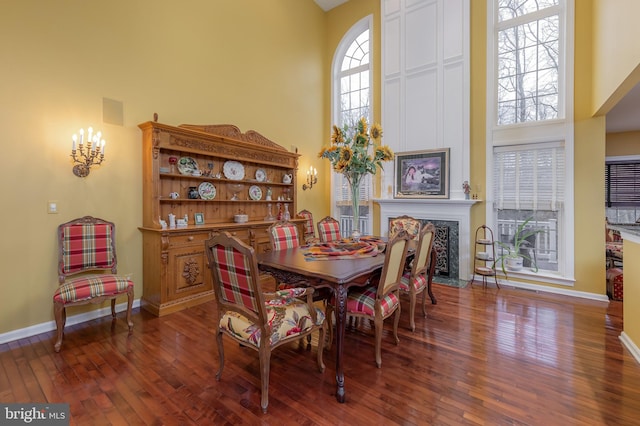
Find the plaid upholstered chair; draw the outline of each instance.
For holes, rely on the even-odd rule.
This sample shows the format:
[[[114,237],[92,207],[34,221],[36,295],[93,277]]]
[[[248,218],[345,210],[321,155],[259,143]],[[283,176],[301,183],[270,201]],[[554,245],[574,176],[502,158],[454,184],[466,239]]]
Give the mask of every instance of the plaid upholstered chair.
[[[67,307],[92,303],[100,303],[106,300],[111,300],[111,311],[113,319],[116,320],[115,304],[116,298],[122,295],[127,295],[126,316],[130,334],[133,328],[131,314],[134,295],[134,283],[126,277],[117,275],[117,263],[115,239],[115,225],[111,222],[89,216],[85,216],[59,225],[58,230],[59,255],[58,260],[58,276],[59,286],[53,296],[54,312],[57,330],[57,338],[54,348],[56,352],[60,351],[63,338]]]
[[[277,251],[285,249],[299,247],[300,245],[300,239],[297,226],[293,223],[288,221],[281,221],[273,223],[268,229],[268,232],[272,249]]]
[[[340,232],[339,223],[337,220],[330,216],[326,216],[326,217],[319,221],[317,225],[318,233],[321,242],[329,242],[342,239],[342,237]]]
[[[319,239],[316,237],[313,216],[311,212],[305,209],[298,212],[298,217],[305,219],[304,226],[303,240],[306,245],[314,244],[319,242]]]
[[[272,250],[276,251],[299,247],[300,243],[297,226],[294,223],[286,221],[280,221],[271,225],[268,229]],[[308,284],[305,280],[300,282],[294,282],[288,283],[280,282],[276,282],[276,290],[281,290],[294,287],[307,287]]]
[[[402,277],[400,283],[400,291],[409,295],[410,305],[409,315],[410,317],[410,327],[413,332],[415,329],[415,319],[414,319],[417,296],[422,292],[422,309],[424,317],[427,317],[426,308],[426,296],[427,292],[430,288],[435,268],[435,262],[432,255],[432,249],[435,233],[435,228],[432,223],[428,223],[421,229],[414,259],[410,270],[405,272]]]
[[[260,289],[258,267],[254,249],[224,231],[205,242],[217,306],[216,336],[219,355],[219,369],[216,375],[216,380],[220,381],[224,365],[223,333],[243,346],[257,351],[259,355],[261,382],[261,405],[263,412],[267,412],[271,350],[295,340],[303,341],[302,337],[309,335],[315,331],[319,332],[317,356],[317,362],[320,372],[324,372],[323,350],[326,325],[324,312],[313,305],[312,298],[314,288],[294,288],[271,293],[263,293]]]
[[[395,312],[393,332],[395,343],[399,343],[397,330],[401,311],[399,295],[399,289],[407,254],[409,237],[405,231],[401,231],[389,241],[385,250],[385,259],[381,273],[373,278],[369,284],[362,287],[351,287],[348,293],[346,307],[346,315],[352,317],[373,320],[375,327],[375,356],[377,367],[381,368],[381,347],[383,322]],[[335,303],[333,301],[327,305],[327,318],[331,318]],[[333,334],[330,328],[329,342],[332,341]]]

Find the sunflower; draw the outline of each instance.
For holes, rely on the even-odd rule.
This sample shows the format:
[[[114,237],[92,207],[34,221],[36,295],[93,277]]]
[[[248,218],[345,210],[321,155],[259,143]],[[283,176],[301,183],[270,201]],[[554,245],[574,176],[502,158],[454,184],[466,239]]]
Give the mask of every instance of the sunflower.
[[[333,125],[333,131],[331,137],[332,144],[337,144],[344,143],[344,135],[341,129],[340,129],[335,125]]]
[[[370,132],[370,136],[375,140],[376,140],[382,137],[382,135],[383,131],[381,126],[379,123],[375,123],[375,124],[371,126]]]
[[[340,153],[340,161],[345,162],[343,163],[349,164],[352,160],[353,156],[353,152],[350,147],[346,146],[344,147],[343,147]]]

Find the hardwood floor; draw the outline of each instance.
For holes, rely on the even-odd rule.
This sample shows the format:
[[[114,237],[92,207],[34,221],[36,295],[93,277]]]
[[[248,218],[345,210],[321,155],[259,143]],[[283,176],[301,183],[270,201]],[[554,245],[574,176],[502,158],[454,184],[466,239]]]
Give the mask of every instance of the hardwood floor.
[[[67,328],[61,353],[53,352],[54,332],[0,345],[0,401],[4,403],[25,402],[69,402],[73,425],[125,424],[144,425],[234,424],[357,425],[363,424],[496,425],[628,425],[640,423],[640,366],[619,341],[622,324],[622,302],[606,303],[506,288],[499,289],[477,286],[460,289],[435,284],[438,305],[428,305],[428,317],[416,316],[416,332],[408,331],[407,300],[403,300],[399,346],[394,345],[391,334],[392,320],[385,321],[381,370],[375,367],[373,330],[366,324],[347,332],[345,340],[346,403],[340,405],[335,399],[335,346],[325,354],[326,371],[320,374],[315,363],[316,341],[308,351],[302,344],[279,348],[272,354],[268,414],[261,414],[258,353],[225,339],[225,367],[221,381],[217,383],[218,355],[213,334],[214,303],[209,303],[160,318],[139,310],[134,311],[134,333],[129,337],[122,312],[114,325],[108,317]]]

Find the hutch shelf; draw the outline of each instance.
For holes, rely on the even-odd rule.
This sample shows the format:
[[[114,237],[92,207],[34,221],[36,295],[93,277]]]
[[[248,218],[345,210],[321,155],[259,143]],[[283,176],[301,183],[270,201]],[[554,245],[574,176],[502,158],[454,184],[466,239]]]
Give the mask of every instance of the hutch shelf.
[[[214,295],[210,274],[207,266],[204,242],[217,232],[227,231],[253,247],[258,253],[270,250],[268,227],[277,219],[279,212],[289,211],[293,218],[296,211],[296,179],[299,154],[291,152],[254,131],[243,133],[234,125],[187,125],[173,126],[160,123],[155,119],[141,124],[143,148],[143,225],[139,228],[143,235],[143,295],[141,301],[142,308],[158,316],[168,314],[213,299]],[[301,236],[304,219],[291,219],[297,224]]]

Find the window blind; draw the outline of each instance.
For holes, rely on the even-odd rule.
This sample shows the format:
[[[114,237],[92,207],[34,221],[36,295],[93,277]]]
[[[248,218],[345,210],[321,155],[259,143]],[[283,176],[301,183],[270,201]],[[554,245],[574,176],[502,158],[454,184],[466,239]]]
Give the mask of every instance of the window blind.
[[[565,171],[564,146],[561,142],[530,145],[504,146],[494,148],[494,207],[498,209],[534,210],[545,210],[556,211],[560,208],[564,200],[564,177]]]
[[[605,203],[606,207],[621,207],[640,206],[640,162],[636,161],[630,162],[605,163]]]

